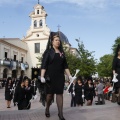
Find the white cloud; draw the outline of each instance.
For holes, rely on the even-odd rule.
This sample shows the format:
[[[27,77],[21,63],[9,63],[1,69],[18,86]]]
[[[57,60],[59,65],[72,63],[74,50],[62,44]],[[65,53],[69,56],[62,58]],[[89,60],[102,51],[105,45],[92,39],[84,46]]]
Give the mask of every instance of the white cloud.
[[[40,0],[41,3],[53,3],[57,2],[55,3],[60,2],[70,3],[78,5],[82,7],[97,7],[102,8],[106,6],[111,5],[117,6],[120,5],[120,0]],[[35,2],[35,0],[0,0],[0,5],[5,4],[19,4],[26,3]],[[37,4],[37,0],[36,0],[36,2]]]
[[[82,7],[97,7],[102,8],[107,6],[108,5],[120,5],[120,0],[41,0],[41,2],[48,3],[59,2],[63,2],[76,4]]]

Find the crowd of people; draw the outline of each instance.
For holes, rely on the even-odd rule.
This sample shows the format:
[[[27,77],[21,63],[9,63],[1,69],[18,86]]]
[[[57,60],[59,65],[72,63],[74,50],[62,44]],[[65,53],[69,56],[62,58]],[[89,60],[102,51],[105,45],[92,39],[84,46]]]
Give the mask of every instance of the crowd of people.
[[[84,79],[80,76],[78,76],[73,82],[70,86],[68,85],[70,84],[69,82],[71,81],[66,81],[63,89],[70,93],[71,97],[71,101],[70,105],[71,107],[82,106],[86,104],[87,106],[91,106],[95,97],[99,98],[98,99],[96,102],[96,105],[103,105],[105,104],[105,100],[108,100],[112,102],[117,102],[115,94],[115,89],[113,88],[113,84],[112,79],[92,79],[92,77],[87,77],[89,78]],[[11,102],[12,100],[14,104],[15,107],[16,105],[18,106],[18,110],[29,109],[30,109],[31,105],[31,104],[30,100],[35,98],[37,87],[40,94],[40,102],[42,102],[43,106],[47,106],[47,101],[46,84],[42,83],[41,82],[39,79],[35,81],[34,80],[30,80],[27,76],[23,77],[22,76],[18,79],[17,79],[9,77],[7,79],[3,87],[5,87],[5,97],[7,108],[10,108]],[[51,105],[54,100],[54,97],[53,97],[49,104]],[[69,88],[67,87],[69,86]]]
[[[37,87],[35,82],[35,86],[34,84],[34,80],[30,80],[27,76],[20,76],[19,79],[14,78],[10,77],[6,78],[8,79],[3,79],[1,82],[1,88],[5,88],[5,97],[7,108],[11,108],[11,101],[13,101],[15,107],[16,105],[18,106],[18,110],[29,109],[30,109],[31,105],[31,104],[30,100],[33,99],[34,99],[34,96],[35,98]]]
[[[92,105],[93,100],[96,96],[98,98],[96,102],[96,105],[103,105],[105,104],[105,100],[108,100],[112,102],[117,102],[113,99],[115,99],[114,93],[115,95],[115,89],[113,88],[113,84],[112,79],[107,79],[107,80],[102,78],[96,79],[97,80],[92,80],[92,77],[89,77],[85,79],[81,79],[83,78],[80,76],[78,76],[77,79],[75,79],[71,85],[68,90],[71,95],[71,107],[82,106],[86,101],[86,105],[88,106]],[[69,82],[66,82],[66,86],[69,86]]]

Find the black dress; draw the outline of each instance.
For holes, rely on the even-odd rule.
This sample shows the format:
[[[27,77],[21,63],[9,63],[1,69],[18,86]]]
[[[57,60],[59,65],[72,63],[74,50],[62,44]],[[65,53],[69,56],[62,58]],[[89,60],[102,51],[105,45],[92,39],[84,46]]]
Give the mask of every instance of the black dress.
[[[66,69],[68,69],[68,64],[67,66],[66,58],[64,54],[65,53],[59,54],[60,53],[55,53],[55,52],[54,48],[50,48],[52,49],[47,50],[44,52],[42,62],[41,69],[45,69],[46,70],[46,74],[45,77],[48,76],[49,76],[50,80],[50,82],[48,83],[46,83],[47,88],[46,91],[47,94],[63,94],[65,80],[64,71]]]
[[[75,88],[75,94],[76,104],[81,105],[79,104],[83,105],[82,93],[83,85],[78,85],[78,83],[76,83]]]
[[[13,93],[11,92],[12,86],[12,84],[8,84],[7,86],[6,84],[5,91],[5,100],[11,101],[13,96]]]
[[[14,102],[17,102],[18,104],[18,110],[21,110],[26,109],[26,108],[28,104],[26,100],[26,94],[25,87],[21,87],[21,85],[18,85],[15,90],[14,98]]]
[[[84,89],[85,99],[88,101],[89,100],[93,101],[93,97],[95,96],[95,89],[93,84],[92,83],[90,87],[88,84],[85,84]]]
[[[119,75],[117,75],[118,82],[116,84],[115,82],[115,87],[120,87],[120,59],[118,58],[114,58],[113,60],[112,69],[116,71],[115,72]]]

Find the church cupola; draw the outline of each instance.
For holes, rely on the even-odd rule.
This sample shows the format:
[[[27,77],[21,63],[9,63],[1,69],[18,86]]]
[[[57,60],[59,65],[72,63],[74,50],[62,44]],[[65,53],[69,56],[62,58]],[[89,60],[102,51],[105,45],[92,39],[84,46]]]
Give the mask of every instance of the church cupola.
[[[34,10],[30,15],[31,20],[32,18],[31,23],[31,28],[33,29],[44,28],[46,25],[46,18],[47,14],[45,10],[44,11],[44,7],[39,4],[38,4],[34,6]]]
[[[46,23],[46,19],[47,15],[46,11],[45,11],[43,6],[39,4],[39,0],[38,1],[38,5],[37,3],[34,7],[34,11],[30,13],[29,17],[31,18],[31,23],[30,28],[27,32],[26,38],[25,36],[23,39],[23,40],[34,39],[32,38],[36,39],[40,39],[43,35],[44,34],[48,36],[49,36],[50,30],[47,25]]]

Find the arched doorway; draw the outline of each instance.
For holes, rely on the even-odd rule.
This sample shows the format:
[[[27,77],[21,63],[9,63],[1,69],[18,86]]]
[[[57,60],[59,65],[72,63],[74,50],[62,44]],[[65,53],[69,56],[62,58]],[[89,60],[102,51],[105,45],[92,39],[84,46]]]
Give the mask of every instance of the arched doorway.
[[[12,78],[17,78],[17,70],[12,70]]]
[[[8,69],[6,67],[3,71],[3,78],[7,78]]]

